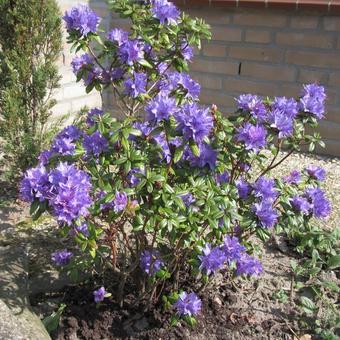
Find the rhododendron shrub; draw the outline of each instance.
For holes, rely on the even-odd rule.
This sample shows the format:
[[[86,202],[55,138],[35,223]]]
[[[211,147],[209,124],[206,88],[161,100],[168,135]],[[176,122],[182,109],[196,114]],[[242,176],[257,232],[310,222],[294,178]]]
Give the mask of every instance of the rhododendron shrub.
[[[235,276],[259,276],[263,271],[257,239],[265,242],[273,233],[309,225],[313,217],[324,218],[330,213],[330,205],[319,184],[325,177],[324,170],[312,165],[300,171],[296,170],[282,178],[275,175],[273,169],[303,145],[321,143],[318,135],[308,135],[306,129],[317,125],[324,116],[325,91],[317,84],[305,85],[298,99],[281,97],[271,99],[248,94],[236,98],[237,113],[227,116],[215,106],[206,107],[199,104],[200,85],[188,74],[188,66],[193,57],[193,46],[200,47],[200,40],[210,38],[208,26],[198,19],[191,19],[166,0],[137,2],[118,0],[110,3],[122,17],[131,19],[130,32],[115,28],[103,36],[97,33],[100,18],[88,7],[80,5],[66,12],[64,18],[72,47],[77,53],[71,64],[78,80],[84,82],[87,91],[112,91],[122,120],[97,108],[90,110],[79,126],[69,126],[56,136],[49,150],[43,152],[36,167],[27,171],[21,183],[21,197],[32,203],[31,211],[35,219],[46,210],[56,217],[63,235],[74,239],[83,253],[80,257],[66,249],[53,253],[53,261],[59,266],[65,265],[74,271],[77,266],[99,267],[119,273],[119,282],[102,282],[94,293],[95,302],[102,301],[111,289],[120,301],[124,301],[124,287],[127,280],[135,280],[140,301],[156,302],[162,298],[166,306],[174,310],[175,319],[182,317],[192,324],[203,307],[199,296],[209,285],[218,271],[228,280]],[[283,148],[287,149],[283,156],[278,152]]]

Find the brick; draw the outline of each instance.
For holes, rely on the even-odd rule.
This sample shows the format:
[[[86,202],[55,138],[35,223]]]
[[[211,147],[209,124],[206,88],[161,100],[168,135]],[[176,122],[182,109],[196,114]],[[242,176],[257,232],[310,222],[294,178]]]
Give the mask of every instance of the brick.
[[[245,40],[246,42],[261,43],[269,43],[271,40],[271,33],[270,31],[262,30],[247,30],[245,34]]]
[[[86,96],[85,85],[84,87],[82,83],[72,83],[64,87],[64,99],[70,99],[72,98]]]
[[[292,64],[312,66],[316,67],[325,68],[335,68],[340,69],[340,52],[325,52],[327,53],[317,52],[297,51],[287,50],[285,58],[286,62]]]
[[[203,90],[200,96],[200,99],[202,103],[209,106],[213,104],[224,107],[228,106],[232,106],[234,103],[234,97],[222,92],[211,91],[207,90]]]
[[[273,48],[248,47],[240,46],[234,46],[230,47],[229,52],[230,57],[238,59],[253,60],[260,61],[273,62],[277,62],[281,61],[282,57],[282,54],[280,50]]]
[[[323,48],[329,49],[333,47],[333,43],[334,39],[332,35],[319,33],[319,34],[315,33],[311,33],[303,32],[299,33],[285,32],[278,32],[276,35],[276,40],[277,44],[281,45],[296,46],[308,47]]]
[[[218,10],[214,9],[209,9],[205,7],[201,9],[190,9],[186,8],[185,11],[187,13],[191,16],[193,17],[204,18],[205,21],[210,24],[226,24],[230,23],[230,15],[228,11],[222,9]]]
[[[317,28],[319,20],[319,17],[317,17],[304,15],[302,16],[295,16],[291,18],[291,22],[290,25],[292,28],[301,29],[313,29]]]
[[[311,83],[316,82],[323,85],[327,84],[328,76],[329,75],[325,72],[313,70],[308,70],[301,68],[300,67],[299,72],[298,81],[301,83]]]
[[[203,54],[204,56],[217,57],[224,57],[226,54],[226,47],[225,45],[221,45],[210,43],[206,43],[208,44],[203,45]]]
[[[94,92],[84,97],[73,98],[71,103],[72,105],[72,112],[77,112],[83,108],[85,106],[89,107],[90,108],[97,107],[101,107],[102,103],[101,98],[99,93]]]
[[[233,23],[239,25],[252,26],[280,27],[282,27],[286,26],[288,17],[284,15],[270,14],[266,14],[262,11],[258,11],[258,12],[250,14],[251,13],[238,13],[234,14],[233,19]]]
[[[328,104],[326,112],[326,120],[328,121],[332,121],[340,124],[340,108],[336,106],[329,106]],[[339,140],[339,137],[338,138]]]
[[[253,77],[254,78],[266,80],[277,81],[279,76],[279,81],[294,81],[296,77],[296,72],[295,68],[287,66],[275,66],[260,64],[255,63],[243,62],[241,68],[241,76]]]
[[[243,93],[250,93],[267,96],[266,95],[272,96],[279,95],[278,85],[274,83],[263,82],[259,82],[242,79],[226,79],[223,83],[223,87],[227,92],[236,96]]]
[[[323,20],[323,25],[325,29],[325,30],[332,31],[340,31],[340,17],[338,16],[334,16],[336,17],[324,17]]]
[[[57,118],[59,118],[63,116],[72,112],[72,109],[71,102],[63,101],[58,103],[52,108],[52,117]]]
[[[218,77],[214,77],[208,76],[205,74],[197,74],[195,73],[192,77],[198,82],[199,82],[202,88],[204,88],[218,90],[222,88],[222,79]]]
[[[321,121],[320,121],[319,125],[316,129],[317,133],[318,131],[322,137],[322,138],[326,139],[338,140],[338,142],[340,142],[339,138],[340,134],[340,124],[335,122],[327,121],[323,120]]]
[[[293,83],[284,83],[286,84],[281,84],[280,92],[280,96],[292,97],[296,98],[300,95],[302,88],[301,84]]]
[[[223,61],[216,61],[200,59],[196,58],[191,66],[191,71],[202,72],[213,73],[220,74],[235,75],[238,73],[239,64],[235,62]]]
[[[340,87],[340,74],[338,73],[331,73],[329,77],[329,85],[331,86],[335,86]]]
[[[212,27],[212,40],[229,41],[233,42],[236,41],[241,41],[242,30],[237,28],[231,28],[224,26],[218,27],[214,26],[216,27]]]
[[[55,89],[52,91],[52,95],[54,99],[58,102],[62,101],[64,98],[64,94],[63,87],[61,87],[59,88]]]

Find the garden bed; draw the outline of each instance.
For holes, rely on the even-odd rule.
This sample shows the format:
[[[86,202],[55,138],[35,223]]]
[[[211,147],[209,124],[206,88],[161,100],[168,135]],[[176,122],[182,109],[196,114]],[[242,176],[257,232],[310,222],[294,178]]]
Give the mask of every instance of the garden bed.
[[[67,304],[61,318],[59,328],[52,333],[52,339],[115,339],[119,338],[142,339],[291,339],[309,339],[309,334],[313,335],[315,323],[314,315],[306,315],[300,304],[300,294],[291,289],[292,278],[291,261],[304,262],[304,257],[296,253],[290,243],[282,238],[272,240],[267,244],[261,260],[264,268],[264,273],[259,279],[243,280],[237,279],[232,282],[227,278],[217,277],[225,282],[219,290],[213,289],[203,296],[203,312],[199,315],[197,327],[191,328],[184,323],[170,327],[170,312],[164,313],[161,305],[154,306],[152,312],[144,313],[143,306],[132,306],[134,288],[129,285],[126,289],[131,292],[127,296],[123,309],[116,303],[114,297],[106,299],[97,307],[93,300],[93,281],[77,285],[68,285],[60,290],[57,285],[50,291],[31,295],[30,299],[35,311],[42,319],[56,310],[61,303]],[[29,222],[27,207],[13,201],[13,193],[8,186],[1,198],[2,219],[1,224],[1,243],[12,245],[25,244],[29,251],[29,276],[31,280],[52,271],[49,254],[55,249],[65,246],[57,237],[55,225],[50,219],[43,219],[38,223]],[[304,154],[291,155],[290,160],[279,167],[280,174],[285,175],[293,169],[300,169],[311,163],[324,167],[328,173],[324,186],[333,206],[332,215],[325,221],[321,221],[322,226],[330,231],[336,227],[340,217],[339,201],[340,192],[338,179],[340,175],[340,164],[338,159]],[[339,271],[331,271],[326,274],[335,284],[339,284]],[[107,279],[107,290],[114,286],[114,279]],[[321,310],[319,317],[323,317],[327,310]],[[50,275],[52,281],[54,275]]]

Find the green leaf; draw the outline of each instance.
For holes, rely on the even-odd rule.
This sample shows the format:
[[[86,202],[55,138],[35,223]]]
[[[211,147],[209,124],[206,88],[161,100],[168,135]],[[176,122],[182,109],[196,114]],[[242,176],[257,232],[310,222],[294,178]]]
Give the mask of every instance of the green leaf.
[[[50,333],[57,329],[59,325],[61,315],[66,307],[66,305],[65,304],[61,304],[57,311],[58,312],[54,312],[49,316],[45,317],[42,321],[42,322],[49,334]]]
[[[176,163],[182,158],[184,150],[184,146],[179,146],[181,147],[176,148],[174,155],[174,163]]]
[[[143,66],[148,68],[152,69],[153,67],[147,60],[143,59],[141,60],[139,60],[138,63]]]
[[[191,150],[196,157],[199,157],[200,156],[200,152],[199,148],[196,143],[195,143],[193,139],[190,139],[189,144]]]
[[[333,269],[338,268],[340,265],[340,255],[336,255],[331,257],[330,257],[327,262],[327,264],[328,268]]]
[[[300,300],[301,302],[301,306],[306,313],[309,314],[313,313],[316,308],[316,307],[313,301],[307,297],[306,296],[302,296]]]

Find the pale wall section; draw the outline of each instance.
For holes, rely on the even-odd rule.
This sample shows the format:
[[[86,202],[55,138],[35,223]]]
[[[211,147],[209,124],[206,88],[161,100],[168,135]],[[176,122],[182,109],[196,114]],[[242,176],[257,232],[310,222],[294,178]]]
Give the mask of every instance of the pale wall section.
[[[58,61],[59,72],[62,77],[61,82],[61,87],[56,91],[54,96],[58,102],[56,106],[53,108],[54,116],[57,118],[69,113],[77,113],[82,107],[86,106],[90,108],[97,107],[102,107],[102,100],[100,94],[96,91],[93,90],[90,94],[86,94],[84,86],[82,82],[76,83],[76,78],[72,71],[70,63],[75,54],[70,54],[70,46],[66,42],[66,33],[64,30],[63,45],[63,51]],[[110,15],[105,1],[99,1],[91,0],[87,1],[69,0],[57,0],[62,14],[67,10],[79,3],[88,4],[102,19],[100,25],[103,29],[107,29],[109,27]]]

